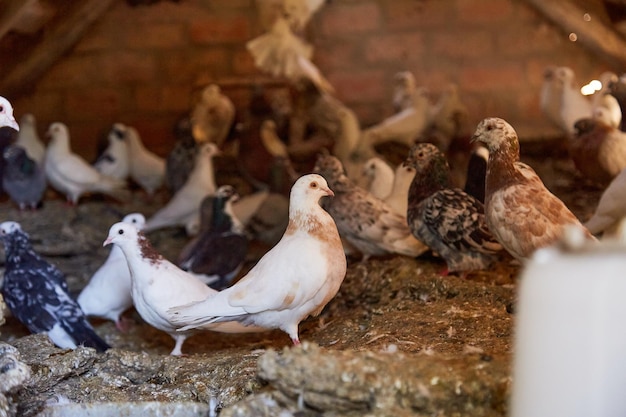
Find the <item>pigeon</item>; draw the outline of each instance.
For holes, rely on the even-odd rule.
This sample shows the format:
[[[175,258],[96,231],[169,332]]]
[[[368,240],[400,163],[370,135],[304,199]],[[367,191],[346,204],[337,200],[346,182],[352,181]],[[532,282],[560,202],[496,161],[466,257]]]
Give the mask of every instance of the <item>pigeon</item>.
[[[41,165],[43,161],[45,153],[45,147],[38,134],[36,126],[36,120],[34,115],[30,113],[25,113],[20,119],[20,130],[16,142],[16,144],[24,148],[29,158],[33,159],[36,163]]]
[[[267,32],[249,41],[246,45],[247,50],[251,53],[256,67],[263,71],[275,77],[284,77],[296,83],[306,80],[311,82],[322,92],[334,93],[334,88],[311,61],[313,48],[293,33],[285,16],[279,16],[274,22],[272,28]]]
[[[290,189],[294,182],[299,177],[294,168],[290,158],[287,145],[279,138],[276,129],[276,123],[272,120],[267,119],[262,122],[259,136],[263,145],[266,150],[274,159],[274,164],[271,165],[269,177],[270,188],[281,193],[286,189]]]
[[[606,185],[626,167],[626,133],[611,125],[609,110],[602,107],[596,107],[592,118],[579,119],[575,124],[576,133],[568,138],[568,151],[577,169],[587,178],[602,185]]]
[[[270,29],[277,15],[283,16],[287,21],[289,25],[294,31],[299,32],[303,31],[311,17],[325,2],[325,0],[280,0],[276,1],[256,0],[256,5],[260,18],[262,26],[266,29]]]
[[[408,195],[409,189],[415,175],[415,169],[412,167],[401,163],[395,168],[394,179],[390,195],[385,198],[383,201],[397,213],[406,218],[406,216],[408,205]]]
[[[42,167],[34,160],[29,157],[25,149],[17,145],[9,145],[4,151],[2,155],[4,162],[4,170],[2,178],[2,187],[9,195],[12,201],[18,206],[20,210],[33,209],[37,209],[42,200],[47,187],[46,177]]]
[[[126,143],[125,136],[126,127],[122,124],[116,123],[112,127],[107,136],[108,146],[104,151],[97,159],[93,165],[95,169],[103,175],[120,180],[126,180],[130,173],[130,163],[128,151],[128,144]]]
[[[624,169],[612,180],[601,196],[594,213],[590,219],[584,224],[587,229],[595,235],[602,233],[604,237],[615,235],[621,221],[626,215],[626,203],[623,198],[626,192],[626,169]]]
[[[2,295],[13,316],[25,325],[31,333],[46,333],[55,345],[64,349],[74,349],[80,345],[94,348],[100,352],[107,350],[110,346],[96,334],[80,307],[69,294],[67,285],[63,273],[33,251],[29,238],[18,223],[11,221],[0,223],[0,239],[4,245],[6,256],[4,277],[2,287]]]
[[[409,190],[407,220],[412,233],[446,261],[447,269],[443,274],[450,272],[465,272],[486,269],[495,261],[498,253],[503,249],[490,232],[485,221],[483,204],[475,198],[460,189],[451,187],[450,169],[445,156],[434,144],[420,143],[412,147],[404,164],[415,168],[415,174]]]
[[[197,237],[187,244],[180,254],[177,261],[178,266],[187,271],[207,276],[203,281],[216,290],[222,290],[230,285],[239,272],[245,260],[248,247],[248,241],[243,231],[243,225],[233,215],[233,203],[238,199],[238,195],[233,187],[229,185],[220,186],[215,195],[207,197],[203,200],[201,210],[202,215],[201,220],[200,232]]]
[[[618,81],[618,77],[615,73],[608,71],[601,73],[599,80],[602,87],[591,96],[592,110],[592,116],[597,108],[604,108],[608,113],[608,119],[609,123],[612,127],[619,128],[621,124],[622,116],[621,108],[618,101],[610,92],[610,88],[611,84]]]
[[[189,118],[183,118],[177,124],[174,130],[177,139],[172,149],[166,158],[165,179],[165,185],[172,193],[176,192],[184,185],[193,169],[196,156],[199,147],[191,132],[191,123]]]
[[[185,340],[193,332],[178,332],[173,321],[173,316],[169,310],[174,307],[204,300],[218,292],[206,285],[194,275],[182,270],[167,260],[154,249],[144,234],[133,225],[119,222],[111,226],[107,237],[103,245],[114,244],[120,248],[126,259],[131,279],[131,296],[136,310],[142,318],[150,325],[169,334],[175,341],[175,346],[169,355],[178,356],[182,355],[182,347]],[[214,323],[199,327],[208,330],[227,333],[243,333],[256,332],[265,330],[258,327],[247,327],[237,322],[227,321],[222,323]]]
[[[393,185],[395,172],[391,166],[380,157],[372,157],[363,166],[362,171],[367,183],[367,191],[377,198],[384,200],[391,193]]]
[[[620,108],[622,114],[626,114],[626,82],[623,75],[617,79],[613,81],[609,81],[608,86],[608,90],[609,94],[615,98]],[[626,117],[622,117],[619,128],[622,131],[626,132]]]
[[[125,135],[127,143],[130,163],[130,178],[139,185],[149,196],[153,196],[156,191],[163,185],[165,173],[165,160],[147,149],[142,142],[137,129],[127,125]]]
[[[235,118],[235,108],[233,102],[226,96],[221,91],[220,87],[215,84],[211,84],[204,88],[201,94],[200,100],[193,108],[190,119],[192,134],[197,143],[203,143],[207,141],[211,141],[219,146],[222,146],[230,131]]]
[[[46,150],[44,161],[44,171],[49,184],[55,189],[66,196],[67,202],[73,205],[77,204],[81,196],[87,193],[103,193],[122,201],[127,200],[128,196],[125,182],[120,180],[103,175],[90,165],[83,158],[71,152],[69,133],[66,125],[56,121],[49,126],[48,133],[51,139]]]
[[[371,256],[379,256],[389,254],[399,254],[415,257],[425,252],[428,248],[414,237],[410,230],[405,217],[397,213],[385,203],[372,195],[362,188],[357,186],[347,177],[339,159],[331,155],[319,155],[313,171],[323,176],[334,191],[336,197],[322,202],[322,206],[327,210],[336,222],[341,237],[361,252],[365,261]]]
[[[517,134],[511,125],[501,118],[491,117],[483,120],[479,123],[472,138],[473,142],[477,141],[483,143],[489,151],[489,157],[487,165],[485,198],[485,216],[488,227],[498,241],[512,256],[521,261],[528,259],[537,249],[551,245],[561,237],[568,226],[581,227],[587,239],[594,239],[565,204],[549,191],[531,167],[519,161],[519,143]]]
[[[122,313],[133,306],[131,294],[131,278],[126,259],[119,246],[114,246],[103,264],[97,269],[79,295],[77,301],[84,313],[88,316],[99,317],[113,321],[120,331],[125,331],[125,326],[122,320]],[[139,213],[130,213],[123,218],[122,222],[134,225],[137,229],[141,229],[145,223],[145,217]]]
[[[415,77],[410,71],[400,71],[395,74],[393,78],[393,83],[392,104],[394,112],[398,113],[412,106],[413,100],[413,96],[416,92],[417,89]]]
[[[294,184],[290,195],[289,224],[281,240],[261,258],[255,266],[242,278],[230,287],[202,301],[179,306],[170,310],[175,322],[183,331],[211,323],[235,320],[247,325],[254,325],[266,328],[277,328],[288,334],[295,346],[300,344],[298,329],[299,323],[310,315],[319,315],[324,307],[337,293],[346,273],[347,264],[336,225],[331,216],[319,206],[320,198],[334,195],[321,175],[309,174],[301,177]]]
[[[574,71],[567,67],[562,67],[557,70],[556,77],[563,86],[563,90],[561,102],[561,117],[564,131],[570,134],[574,132],[574,125],[576,121],[583,117],[589,117],[591,114],[591,103],[586,96],[582,95],[580,88],[576,83]]]
[[[13,115],[13,108],[10,102],[4,97],[0,96],[0,127],[8,127],[13,129],[17,131],[21,130],[19,126]]]
[[[484,204],[487,163],[489,156],[489,152],[486,147],[479,145],[471,152],[468,164],[466,178],[464,187],[464,191]]]
[[[429,132],[427,133],[428,141],[435,144],[438,148],[444,152],[448,151],[454,139],[462,135],[464,128],[468,125],[469,113],[467,108],[460,98],[457,84],[449,84],[444,90],[436,104],[431,109]]]
[[[430,123],[431,104],[428,98],[426,89],[422,88],[418,88],[414,94],[411,106],[385,119],[376,125],[364,130],[357,149],[367,146],[374,146],[378,144],[390,141],[395,141],[410,147],[424,132]]]
[[[184,186],[172,196],[168,203],[147,220],[143,232],[149,232],[160,228],[181,226],[185,227],[188,234],[193,235],[198,232],[199,222],[199,208],[202,201],[207,195],[215,194],[217,189],[212,159],[219,154],[219,150],[213,142],[206,142],[201,147],[196,157],[196,162],[193,170]]]

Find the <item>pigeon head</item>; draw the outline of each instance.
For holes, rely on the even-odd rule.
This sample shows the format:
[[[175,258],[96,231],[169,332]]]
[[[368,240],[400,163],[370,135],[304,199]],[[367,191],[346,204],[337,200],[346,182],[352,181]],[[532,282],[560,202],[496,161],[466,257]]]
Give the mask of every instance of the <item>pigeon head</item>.
[[[137,227],[132,224],[122,222],[118,222],[110,227],[107,239],[103,242],[103,246],[114,244],[118,245],[125,253],[135,247],[139,249],[140,255],[145,259],[152,263],[154,263],[162,259],[162,257],[152,246],[145,236]]]
[[[568,67],[563,66],[558,68],[555,72],[555,77],[557,82],[562,86],[574,86],[575,75],[572,69]]]
[[[34,115],[30,113],[25,113],[20,119],[20,125],[28,125],[33,126],[36,124],[36,120]]]
[[[66,125],[60,122],[55,122],[49,125],[46,135],[50,138],[52,143],[58,144],[69,143],[69,133],[68,129]]]
[[[109,139],[116,139],[122,141],[125,139],[126,128],[123,124],[119,123],[115,123],[112,127],[110,132],[109,135]]]
[[[206,103],[209,103],[214,100],[220,95],[221,91],[220,87],[215,84],[211,84],[204,88],[201,95],[201,100]]]
[[[239,195],[233,186],[229,185],[222,185],[224,186],[220,186],[216,192],[216,196],[226,201],[236,202],[239,198]]]
[[[519,155],[519,144],[516,132],[511,125],[501,118],[492,117],[486,118],[479,123],[470,142],[480,142],[484,144],[490,153],[495,152],[504,152],[514,155]]]
[[[12,221],[6,221],[0,224],[0,239],[4,244],[8,255],[18,248],[26,249],[30,249],[30,245],[28,236],[22,229],[19,223]]]
[[[19,131],[19,126],[15,119],[13,115],[13,108],[10,102],[4,97],[0,96],[0,127],[7,126]]]
[[[6,221],[0,224],[0,236],[3,237],[10,235],[17,232],[21,232],[22,230],[20,224],[16,222],[12,221]]]
[[[343,190],[344,188],[350,181],[347,176],[344,168],[340,160],[334,156],[329,154],[320,154],[317,159],[313,171],[318,174],[324,177],[326,181],[330,184],[330,186],[339,191]]]
[[[139,213],[133,213],[126,215],[122,220],[123,224],[124,223],[130,224],[134,226],[139,230],[141,230],[145,224],[146,220],[143,214]]]
[[[202,144],[199,150],[198,154],[197,159],[209,159],[221,153],[218,147],[215,143],[211,142],[207,142],[203,144]]]
[[[450,172],[448,163],[444,154],[434,145],[430,143],[416,143],[410,150],[407,158],[404,163],[404,165],[415,169],[413,184],[417,187],[417,184],[422,182],[429,187],[435,186],[437,188],[449,187],[450,181]]]
[[[334,192],[329,187],[327,182],[322,175],[314,174],[309,174],[301,177],[296,181],[292,187],[290,195],[290,212],[292,207],[299,209],[303,207],[309,207],[313,204],[317,204],[321,197],[326,196],[334,196]]]

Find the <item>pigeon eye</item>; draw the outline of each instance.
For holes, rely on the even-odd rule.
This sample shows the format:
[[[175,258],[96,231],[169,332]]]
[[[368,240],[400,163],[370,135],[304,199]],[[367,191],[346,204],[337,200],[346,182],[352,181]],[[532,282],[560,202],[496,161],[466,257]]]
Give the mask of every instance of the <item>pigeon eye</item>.
[[[2,106],[0,106],[0,112],[4,112],[4,107]]]
[[[310,185],[311,188],[317,188],[318,185],[317,182],[312,182]]]
[[[119,235],[123,235],[124,234],[124,230],[120,229],[118,232]]]
[[[493,130],[494,126],[492,125],[488,125],[487,128],[488,132],[489,131]]]

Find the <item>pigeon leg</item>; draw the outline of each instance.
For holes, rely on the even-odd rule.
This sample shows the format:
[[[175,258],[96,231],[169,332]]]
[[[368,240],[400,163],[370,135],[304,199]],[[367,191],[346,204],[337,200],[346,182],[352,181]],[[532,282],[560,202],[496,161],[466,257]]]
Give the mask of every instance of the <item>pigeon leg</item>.
[[[175,341],[175,346],[173,350],[171,351],[170,355],[175,356],[182,356],[182,346],[188,335],[184,335],[178,334],[176,335],[172,335]]]
[[[130,319],[120,316],[116,322],[115,323],[116,328],[121,332],[124,333],[128,332],[133,323],[134,322]]]

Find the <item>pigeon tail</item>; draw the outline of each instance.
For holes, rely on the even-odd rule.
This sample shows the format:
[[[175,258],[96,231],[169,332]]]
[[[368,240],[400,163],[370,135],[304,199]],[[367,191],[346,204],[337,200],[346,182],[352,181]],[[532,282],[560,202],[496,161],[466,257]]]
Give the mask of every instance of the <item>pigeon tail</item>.
[[[103,352],[109,349],[110,347],[91,327],[86,321],[71,324],[63,322],[61,323],[65,331],[75,340],[77,345],[82,345],[86,347],[90,347],[96,349],[97,352]]]

